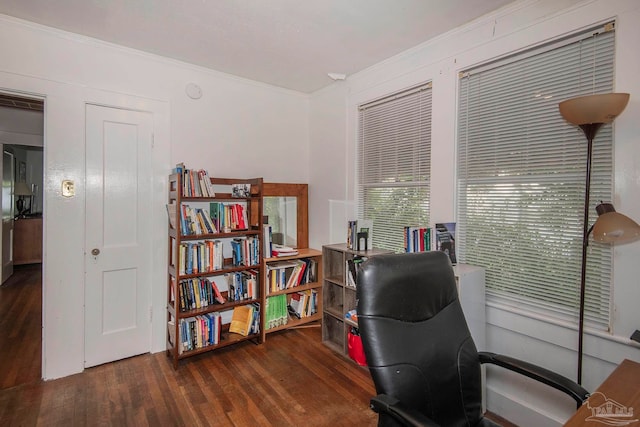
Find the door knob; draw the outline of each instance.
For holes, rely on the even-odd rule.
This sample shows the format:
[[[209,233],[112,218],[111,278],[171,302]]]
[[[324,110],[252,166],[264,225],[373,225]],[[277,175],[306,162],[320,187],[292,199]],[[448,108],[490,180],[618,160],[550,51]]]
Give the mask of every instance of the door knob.
[[[100,250],[98,248],[94,248],[93,250],[92,248],[91,254],[94,256],[96,256],[100,254]]]

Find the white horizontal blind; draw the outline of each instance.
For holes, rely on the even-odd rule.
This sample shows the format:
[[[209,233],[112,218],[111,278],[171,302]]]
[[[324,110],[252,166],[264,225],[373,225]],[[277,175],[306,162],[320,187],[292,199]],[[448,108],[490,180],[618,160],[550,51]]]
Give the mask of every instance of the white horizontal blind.
[[[373,220],[373,247],[401,252],[404,248],[403,226],[429,225],[429,191],[431,144],[431,116],[432,92],[430,83],[360,106],[359,111],[358,178],[358,205],[360,218]]]
[[[587,140],[580,129],[567,123],[560,115],[558,105],[560,101],[582,95],[611,92],[613,88],[614,38],[613,24],[593,30],[565,42],[539,48],[494,64],[463,73],[460,80],[458,138],[458,219],[459,259],[463,262],[486,267],[487,295],[500,301],[569,320],[576,319],[578,311],[587,153]],[[588,249],[585,319],[591,327],[609,329],[612,254],[610,247],[591,242]],[[612,125],[604,125],[594,140],[591,188],[590,225],[596,220],[595,205],[601,200],[610,202],[612,195]]]

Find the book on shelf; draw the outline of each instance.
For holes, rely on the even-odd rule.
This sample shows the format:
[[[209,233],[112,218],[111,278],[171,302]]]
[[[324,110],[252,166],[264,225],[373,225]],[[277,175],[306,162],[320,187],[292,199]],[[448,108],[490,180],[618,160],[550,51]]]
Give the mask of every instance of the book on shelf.
[[[266,298],[265,327],[267,330],[281,326],[286,325],[289,317],[287,307],[287,294],[281,294]]]
[[[357,221],[353,220],[349,220],[347,224],[347,234],[346,245],[348,249],[352,250],[355,248],[356,230]]]
[[[243,305],[234,307],[231,321],[229,329],[229,332],[239,334],[243,336],[247,336],[250,334],[254,321],[254,313],[255,307],[252,305]]]
[[[174,170],[175,173],[181,174],[183,187],[182,190],[182,195],[185,197],[215,197],[215,193],[208,171],[200,169],[200,170],[187,169],[183,163],[179,163]]]
[[[176,208],[176,202],[174,201],[171,203],[166,205],[167,213],[168,213],[169,223],[171,228],[174,229],[176,228],[177,219]]]
[[[299,252],[295,249],[291,247],[286,246],[273,243],[272,248],[272,254],[277,257],[293,256],[298,254]]]
[[[252,334],[256,334],[260,332],[260,303],[256,302],[255,302],[251,304],[253,308],[253,318],[249,333]]]
[[[367,260],[367,258],[362,256],[354,256],[354,257],[346,260],[346,285],[349,287],[356,288],[357,282],[357,278],[360,267],[363,262]]]
[[[212,202],[210,204],[209,215],[216,229],[220,232],[228,232],[248,229],[248,223],[247,212],[244,204],[238,203]]]
[[[404,226],[404,244],[405,252],[416,252],[431,251],[431,243],[432,235],[430,227],[416,226]]]
[[[311,289],[312,290],[301,291],[291,294],[289,304],[289,312],[297,318],[302,318],[311,316],[317,312],[317,290]]]
[[[180,328],[179,330],[180,338],[178,350],[180,354],[186,351],[190,351],[209,346],[218,344],[220,340],[221,328],[221,314],[216,312],[187,318],[180,319]]]
[[[294,270],[298,264],[296,260],[285,260],[271,263],[267,265],[267,273],[268,288],[269,292],[274,292],[285,289],[291,286],[287,286]]]
[[[447,223],[439,223],[435,224],[435,234],[436,250],[442,251],[448,254],[452,264],[456,264],[456,250],[455,246],[456,232],[456,222],[449,222]]]
[[[273,256],[272,251],[272,244],[273,246],[272,239],[273,239],[272,226],[268,224],[263,224],[263,258],[270,258]]]
[[[258,270],[248,270],[239,272],[227,273],[224,276],[227,282],[228,291],[227,296],[229,301],[238,301],[254,299],[258,297]]]
[[[191,235],[214,234],[218,232],[217,228],[210,216],[208,212],[201,208],[193,208],[186,204],[182,204],[180,208],[180,215],[181,235]]]
[[[222,269],[224,260],[223,253],[223,242],[219,240],[208,240],[200,242],[185,242],[180,244],[178,258],[178,269],[180,275],[189,274],[194,274],[211,272]]]
[[[183,280],[178,283],[178,309],[182,312],[192,309],[197,309],[207,307],[214,304],[225,304],[225,299],[220,292],[215,282],[205,278],[192,278]]]

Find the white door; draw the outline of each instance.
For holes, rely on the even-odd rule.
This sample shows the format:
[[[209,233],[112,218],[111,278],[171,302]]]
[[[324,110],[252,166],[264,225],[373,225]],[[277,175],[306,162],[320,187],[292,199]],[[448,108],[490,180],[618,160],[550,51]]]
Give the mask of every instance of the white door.
[[[153,116],[148,113],[91,105],[86,105],[86,174],[85,311],[85,368],[150,351],[151,269],[151,190],[152,177],[151,160]]]
[[[2,213],[2,225],[1,236],[2,246],[1,250],[2,256],[2,260],[1,283],[4,283],[13,273],[13,236],[14,222],[13,199],[14,165],[14,155],[3,150],[3,160],[0,171],[2,178],[2,197],[0,201],[0,209]],[[0,144],[1,149],[3,144]]]

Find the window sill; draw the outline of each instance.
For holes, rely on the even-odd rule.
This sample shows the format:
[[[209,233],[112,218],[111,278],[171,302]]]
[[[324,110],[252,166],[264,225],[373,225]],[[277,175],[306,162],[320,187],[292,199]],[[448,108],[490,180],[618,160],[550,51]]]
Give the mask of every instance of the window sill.
[[[575,351],[577,347],[577,324],[530,311],[497,301],[487,301],[487,317],[488,335],[494,335],[488,331],[492,327],[519,334],[564,348]],[[590,328],[585,328],[585,354],[613,363],[617,363],[624,358],[637,358],[637,350],[640,346],[629,338]]]

